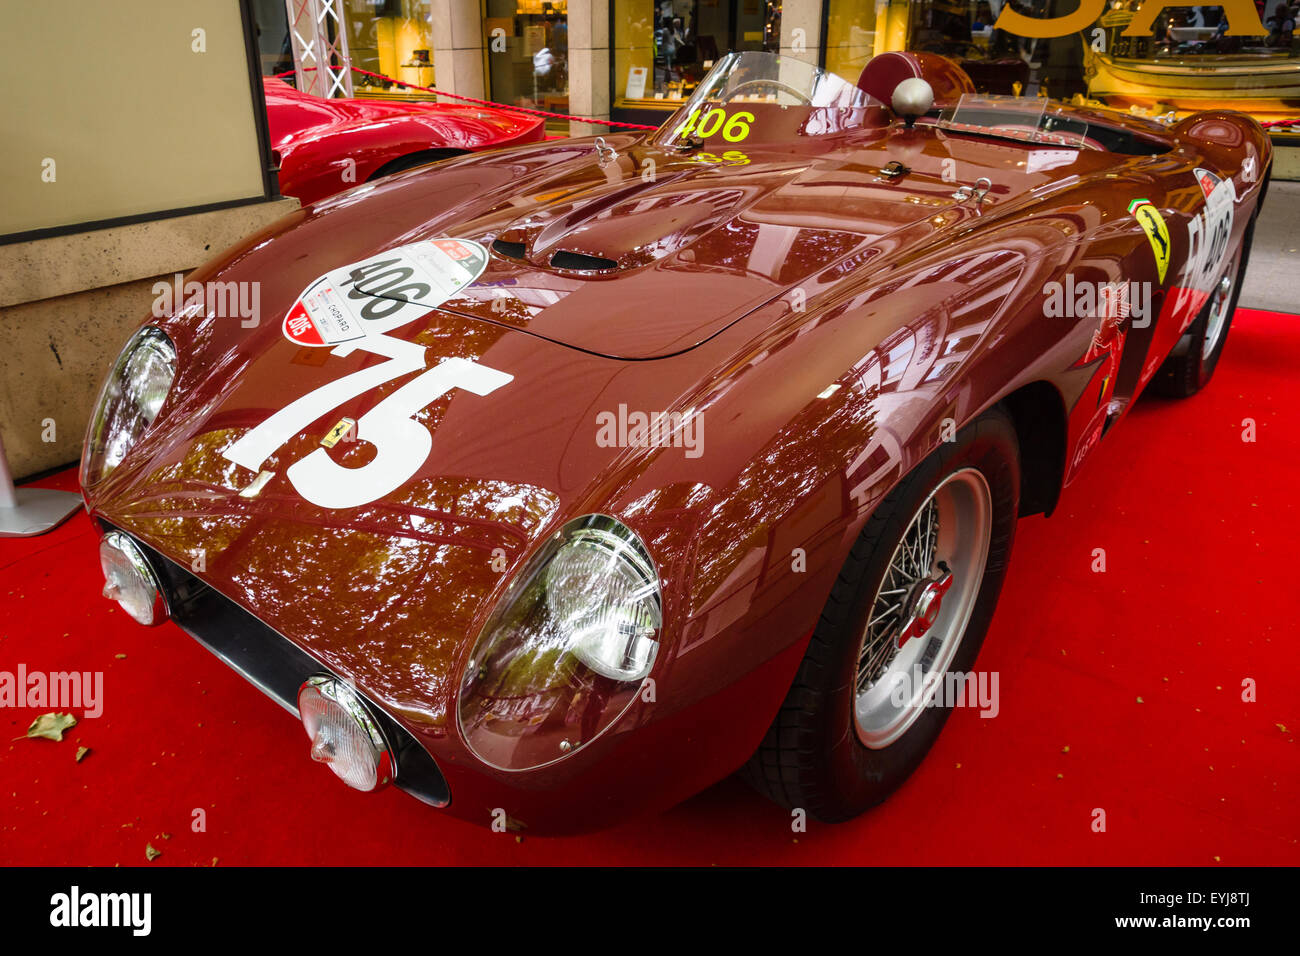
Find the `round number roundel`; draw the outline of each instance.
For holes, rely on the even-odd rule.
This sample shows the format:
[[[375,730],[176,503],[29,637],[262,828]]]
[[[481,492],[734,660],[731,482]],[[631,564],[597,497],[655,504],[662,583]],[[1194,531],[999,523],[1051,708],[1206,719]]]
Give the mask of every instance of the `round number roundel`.
[[[485,270],[489,255],[483,245],[468,239],[450,238],[419,241],[390,249],[362,261],[338,267],[316,279],[301,293],[282,323],[284,337],[301,346],[331,347],[391,331],[428,313],[474,282]]]

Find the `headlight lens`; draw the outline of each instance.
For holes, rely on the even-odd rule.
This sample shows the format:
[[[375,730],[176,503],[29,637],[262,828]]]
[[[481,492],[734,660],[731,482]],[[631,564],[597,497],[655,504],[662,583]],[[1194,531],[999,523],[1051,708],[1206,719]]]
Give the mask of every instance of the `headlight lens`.
[[[130,538],[119,532],[110,532],[101,540],[100,551],[101,567],[105,577],[104,596],[115,601],[134,619],[141,624],[149,626],[161,623],[168,615],[167,607],[152,569],[141,551]]]
[[[134,335],[120,354],[102,389],[88,428],[82,460],[81,482],[85,488],[103,479],[119,464],[156,418],[168,394],[175,374],[176,356],[173,344],[161,330],[147,325]]]
[[[480,759],[501,769],[526,770],[560,759],[590,742],[626,710],[654,664],[662,622],[660,583],[647,549],[631,530],[609,516],[591,515],[570,523],[553,536],[516,578],[481,633],[462,683],[458,712],[461,728],[468,745]]]
[[[393,776],[393,758],[389,747],[366,705],[345,683],[329,677],[319,676],[310,679],[300,687],[297,702],[305,730],[312,742],[311,759],[325,764],[348,785],[362,791],[372,791],[387,784]]]

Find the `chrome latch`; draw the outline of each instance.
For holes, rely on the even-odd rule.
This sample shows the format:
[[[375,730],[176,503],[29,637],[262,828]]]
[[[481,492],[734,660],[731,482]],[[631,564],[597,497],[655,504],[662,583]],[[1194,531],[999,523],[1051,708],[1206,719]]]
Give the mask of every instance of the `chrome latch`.
[[[964,201],[974,198],[977,206],[981,205],[992,185],[991,180],[986,177],[981,177],[976,182],[974,186],[966,185],[961,186],[952,194],[952,198],[959,201]]]
[[[604,137],[597,136],[594,142],[594,147],[597,153],[597,160],[599,165],[605,165],[609,162],[617,158],[617,151],[605,141]]]
[[[891,180],[902,177],[911,172],[911,168],[904,165],[900,162],[894,159],[879,170],[880,176]]]

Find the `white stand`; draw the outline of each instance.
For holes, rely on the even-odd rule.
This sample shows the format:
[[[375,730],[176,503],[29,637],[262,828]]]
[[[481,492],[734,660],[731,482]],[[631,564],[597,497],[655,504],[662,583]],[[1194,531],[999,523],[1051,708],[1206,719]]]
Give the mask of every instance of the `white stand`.
[[[78,494],[48,489],[15,488],[5,455],[2,438],[0,440],[0,537],[24,537],[42,534],[61,524],[81,506],[82,500]]]

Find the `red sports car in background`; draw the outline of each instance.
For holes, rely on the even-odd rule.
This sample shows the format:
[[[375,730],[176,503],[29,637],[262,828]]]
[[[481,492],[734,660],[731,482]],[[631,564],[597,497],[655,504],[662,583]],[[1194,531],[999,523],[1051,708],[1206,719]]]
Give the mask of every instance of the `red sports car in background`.
[[[352,98],[326,99],[302,92],[280,79],[266,77],[263,82],[272,147],[278,160],[280,191],[306,204],[375,178],[461,154],[543,140],[545,122],[539,117],[480,107],[420,102],[403,103]]]

